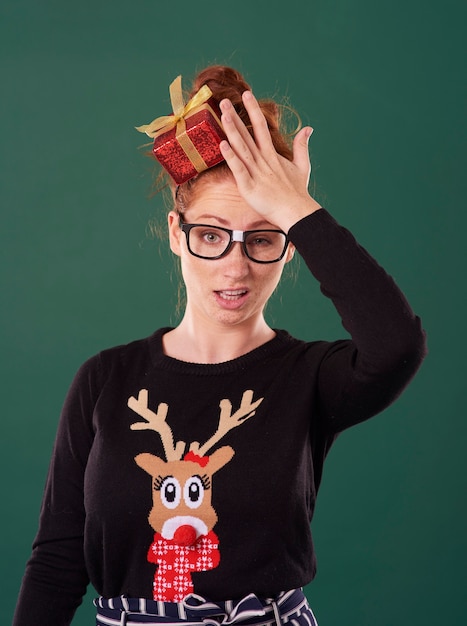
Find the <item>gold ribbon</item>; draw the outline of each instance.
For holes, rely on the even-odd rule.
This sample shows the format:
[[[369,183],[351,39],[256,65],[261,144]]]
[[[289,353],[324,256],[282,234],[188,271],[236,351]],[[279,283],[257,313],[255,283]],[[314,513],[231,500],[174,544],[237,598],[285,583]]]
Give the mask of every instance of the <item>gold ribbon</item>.
[[[149,124],[136,127],[139,132],[145,133],[153,139],[162,134],[164,134],[176,126],[175,137],[181,147],[198,173],[207,169],[208,167],[204,160],[186,133],[186,123],[185,118],[194,113],[196,109],[200,107],[206,103],[213,94],[207,85],[203,85],[197,93],[186,103],[184,101],[180,75],[170,85],[169,90],[173,114],[156,118]]]

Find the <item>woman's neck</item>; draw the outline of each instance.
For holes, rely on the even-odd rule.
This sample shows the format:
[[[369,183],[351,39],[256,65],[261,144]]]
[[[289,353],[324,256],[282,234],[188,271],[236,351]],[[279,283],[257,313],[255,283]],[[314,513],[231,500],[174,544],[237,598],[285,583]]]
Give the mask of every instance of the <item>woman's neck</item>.
[[[185,362],[212,364],[229,361],[239,357],[249,352],[274,338],[275,332],[268,326],[263,317],[248,325],[230,326],[211,324],[204,325],[196,324],[186,315],[180,324],[174,329],[163,336],[163,348],[166,355]]]

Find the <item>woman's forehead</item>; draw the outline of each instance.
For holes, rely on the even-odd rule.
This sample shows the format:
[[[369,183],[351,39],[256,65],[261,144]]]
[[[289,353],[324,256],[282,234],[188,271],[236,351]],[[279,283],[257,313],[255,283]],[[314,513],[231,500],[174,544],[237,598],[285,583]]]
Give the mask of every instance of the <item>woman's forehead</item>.
[[[241,196],[234,180],[228,178],[224,180],[204,183],[187,207],[184,213],[185,220],[189,222],[200,222],[211,223],[215,222],[223,226],[245,230],[260,228],[273,227],[270,223],[253,209]]]
[[[238,202],[243,201],[233,177],[226,177],[221,179],[213,178],[206,178],[199,181],[192,191],[191,197],[188,205],[189,207],[210,202],[218,202],[222,199],[227,199]]]

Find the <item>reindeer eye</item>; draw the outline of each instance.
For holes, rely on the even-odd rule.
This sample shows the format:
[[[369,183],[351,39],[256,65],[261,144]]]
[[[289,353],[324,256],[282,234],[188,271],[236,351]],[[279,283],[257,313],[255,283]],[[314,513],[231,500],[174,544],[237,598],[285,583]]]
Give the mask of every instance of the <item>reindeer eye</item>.
[[[187,506],[191,508],[198,508],[201,504],[203,500],[205,491],[203,483],[199,476],[192,476],[186,481],[184,488],[184,499]]]
[[[174,509],[179,505],[181,498],[181,487],[179,482],[176,478],[172,476],[167,476],[163,481],[161,488],[161,499],[164,506],[170,509]]]

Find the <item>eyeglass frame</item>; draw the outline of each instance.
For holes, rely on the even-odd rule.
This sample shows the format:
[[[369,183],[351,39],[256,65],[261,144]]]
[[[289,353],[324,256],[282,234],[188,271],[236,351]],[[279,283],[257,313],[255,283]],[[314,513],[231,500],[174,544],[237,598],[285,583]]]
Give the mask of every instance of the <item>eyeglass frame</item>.
[[[237,242],[242,244],[242,249],[248,259],[256,263],[263,264],[269,264],[279,262],[284,256],[287,250],[290,241],[287,234],[283,231],[279,229],[256,229],[243,231],[230,229],[223,227],[210,224],[190,223],[184,223],[182,217],[179,217],[179,227],[185,234],[188,251],[195,257],[207,260],[217,260],[226,256],[232,247],[233,243]],[[200,227],[214,228],[226,232],[229,236],[229,242],[225,250],[220,254],[212,257],[208,257],[197,254],[191,249],[190,242],[190,232],[193,227]],[[247,249],[246,241],[246,237],[253,233],[267,233],[274,232],[283,234],[285,237],[284,247],[280,256],[273,260],[259,260],[251,257]]]

